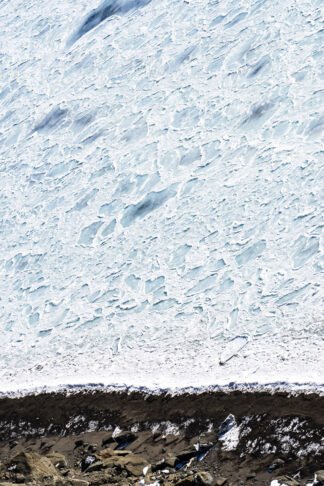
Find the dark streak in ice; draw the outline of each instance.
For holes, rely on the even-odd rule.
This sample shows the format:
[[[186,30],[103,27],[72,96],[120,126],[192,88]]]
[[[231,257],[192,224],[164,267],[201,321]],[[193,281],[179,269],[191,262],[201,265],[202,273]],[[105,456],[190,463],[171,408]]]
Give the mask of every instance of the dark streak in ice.
[[[35,126],[32,132],[44,130],[42,129],[51,129],[55,127],[61,123],[65,118],[69,110],[65,109],[61,109],[60,107],[56,107],[37,124]]]
[[[265,113],[270,109],[272,105],[268,103],[264,103],[266,104],[258,105],[252,108],[252,113],[244,120],[243,124],[244,124],[248,123],[253,120],[259,119],[264,116]]]
[[[100,6],[89,14],[81,26],[74,35],[73,35],[67,45],[70,46],[76,42],[80,38],[88,32],[96,27],[105,20],[111,17],[116,14],[122,14],[126,13],[131,10],[139,8],[149,3],[152,0],[105,0]]]
[[[254,65],[252,70],[249,74],[248,76],[249,78],[254,76],[258,74],[269,62],[269,60],[267,59],[263,59]]]
[[[177,194],[175,189],[176,183],[174,185],[164,190],[157,192],[152,192],[145,197],[142,201],[137,204],[128,206],[122,218],[121,222],[124,227],[128,226],[133,223],[135,219],[144,217],[151,212],[155,210],[164,204],[168,199],[172,198]]]

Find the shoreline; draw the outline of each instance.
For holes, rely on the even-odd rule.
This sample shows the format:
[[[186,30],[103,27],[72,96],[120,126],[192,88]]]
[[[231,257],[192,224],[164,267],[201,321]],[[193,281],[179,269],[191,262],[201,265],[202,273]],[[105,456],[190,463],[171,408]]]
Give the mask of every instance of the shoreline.
[[[233,381],[226,384],[204,385],[190,386],[180,387],[176,386],[164,387],[138,386],[125,384],[107,384],[103,382],[81,383],[75,383],[55,385],[41,385],[33,387],[13,389],[0,390],[0,400],[3,398],[22,398],[26,396],[45,394],[61,393],[65,394],[102,392],[107,394],[114,393],[139,393],[156,396],[164,394],[175,396],[187,394],[198,395],[206,393],[230,393],[238,391],[244,393],[267,393],[271,394],[282,393],[293,396],[304,394],[314,394],[320,396],[324,396],[324,383],[303,383],[278,381],[265,383],[256,382],[238,383]]]

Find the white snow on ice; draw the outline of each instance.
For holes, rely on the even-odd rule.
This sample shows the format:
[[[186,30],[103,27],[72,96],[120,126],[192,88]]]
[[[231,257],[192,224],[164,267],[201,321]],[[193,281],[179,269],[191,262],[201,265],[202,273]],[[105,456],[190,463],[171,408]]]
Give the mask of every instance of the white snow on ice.
[[[151,0],[122,0],[101,4],[84,0],[31,1],[5,0],[1,1],[0,66],[0,215],[1,227],[0,286],[0,391],[65,384],[99,383],[157,388],[198,387],[235,383],[323,383],[323,292],[324,58],[323,2],[319,0]],[[100,11],[108,17],[98,24]]]

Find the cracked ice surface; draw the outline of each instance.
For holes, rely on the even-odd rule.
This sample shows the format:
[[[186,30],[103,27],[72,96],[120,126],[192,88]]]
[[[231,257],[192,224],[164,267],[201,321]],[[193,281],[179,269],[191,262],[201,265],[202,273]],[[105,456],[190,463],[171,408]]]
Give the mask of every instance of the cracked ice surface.
[[[1,187],[0,198],[1,231],[0,284],[1,345],[0,364],[1,390],[41,384],[98,381],[168,387],[256,381],[321,382],[323,365],[323,228],[324,38],[323,9],[321,0],[222,0],[168,0],[104,2],[101,6],[87,0],[32,1],[5,0],[1,3],[0,154]]]

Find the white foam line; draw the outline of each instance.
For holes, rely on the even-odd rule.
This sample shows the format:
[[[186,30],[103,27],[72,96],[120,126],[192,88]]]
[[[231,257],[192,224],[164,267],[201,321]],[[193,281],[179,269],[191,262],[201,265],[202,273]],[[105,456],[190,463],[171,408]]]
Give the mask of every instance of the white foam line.
[[[109,393],[116,392],[128,392],[126,393],[138,392],[144,395],[148,394],[157,395],[167,393],[171,396],[175,396],[183,394],[200,394],[208,392],[212,393],[220,392],[224,392],[229,394],[235,391],[254,393],[258,393],[267,392],[273,394],[284,392],[291,396],[295,396],[301,394],[315,394],[319,396],[324,396],[324,384],[308,383],[294,383],[274,382],[272,383],[230,383],[226,385],[213,385],[202,387],[185,387],[153,388],[145,386],[136,386],[124,384],[87,383],[81,384],[64,384],[48,386],[31,387],[17,390],[4,390],[0,391],[0,398],[8,397],[12,398],[45,393],[66,393],[67,396],[76,393],[81,392],[92,393],[98,391]]]

